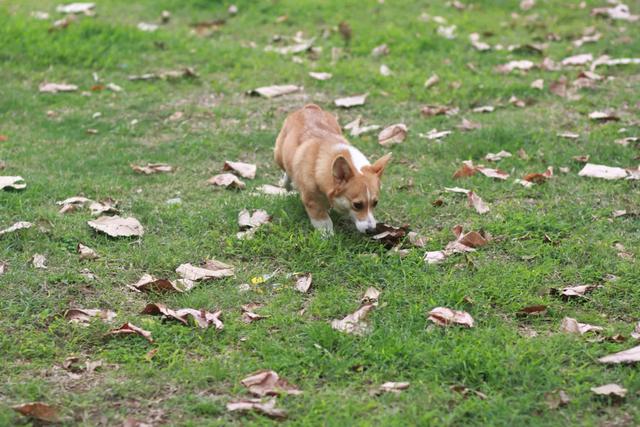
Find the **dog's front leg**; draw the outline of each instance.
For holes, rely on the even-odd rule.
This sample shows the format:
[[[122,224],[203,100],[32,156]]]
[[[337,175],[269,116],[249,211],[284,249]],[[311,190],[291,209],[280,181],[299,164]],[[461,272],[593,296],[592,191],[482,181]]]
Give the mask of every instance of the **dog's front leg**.
[[[331,219],[328,214],[328,210],[324,203],[318,201],[312,196],[304,194],[302,197],[304,205],[313,227],[321,232],[325,236],[329,236],[333,235],[333,224]]]

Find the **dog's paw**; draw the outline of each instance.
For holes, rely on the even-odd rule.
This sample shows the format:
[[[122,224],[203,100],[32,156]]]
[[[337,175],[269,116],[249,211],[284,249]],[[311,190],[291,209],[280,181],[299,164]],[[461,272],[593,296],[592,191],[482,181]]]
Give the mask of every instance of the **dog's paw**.
[[[311,222],[314,228],[321,233],[323,237],[330,237],[334,235],[333,224],[331,219],[332,218],[328,217],[325,219],[318,220],[311,218]]]

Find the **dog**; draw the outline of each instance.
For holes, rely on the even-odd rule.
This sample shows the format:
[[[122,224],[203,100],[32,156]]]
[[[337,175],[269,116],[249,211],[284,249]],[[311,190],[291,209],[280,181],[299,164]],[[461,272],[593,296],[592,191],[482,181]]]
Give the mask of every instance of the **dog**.
[[[310,104],[288,115],[276,140],[274,152],[275,161],[285,173],[285,186],[290,190],[292,185],[297,189],[313,227],[325,235],[333,235],[333,224],[329,214],[331,207],[343,214],[348,214],[359,232],[364,233],[374,230],[377,224],[372,212],[378,204],[382,174],[391,157],[391,153],[385,155],[371,165],[367,159],[358,149],[351,145],[343,135],[340,127],[335,117],[314,104]]]

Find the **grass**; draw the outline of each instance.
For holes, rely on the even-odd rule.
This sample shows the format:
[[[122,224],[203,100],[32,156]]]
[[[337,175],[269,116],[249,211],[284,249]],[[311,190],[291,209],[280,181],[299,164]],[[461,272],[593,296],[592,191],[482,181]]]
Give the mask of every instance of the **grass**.
[[[639,425],[639,372],[632,366],[602,366],[596,358],[636,345],[630,337],[625,343],[596,342],[558,332],[564,316],[606,327],[603,336],[629,335],[640,311],[639,261],[619,258],[613,244],[621,243],[638,258],[638,215],[611,219],[612,210],[624,209],[637,214],[640,194],[637,182],[582,179],[572,156],[589,154],[593,163],[624,167],[637,165],[638,148],[615,145],[615,138],[638,135],[638,66],[598,68],[599,73],[613,77],[579,93],[580,100],[561,99],[547,91],[549,83],[563,75],[573,81],[580,69],[500,75],[493,68],[512,59],[542,60],[542,55],[506,51],[475,52],[467,40],[469,32],[489,33],[482,40],[505,45],[546,41],[549,32],[560,36],[544,53],[556,61],[579,52],[624,57],[637,57],[638,26],[588,16],[600,2],[587,1],[586,8],[554,0],[542,1],[526,13],[513,1],[477,1],[461,12],[440,1],[427,5],[416,1],[237,2],[239,14],[228,18],[226,2],[164,0],[129,2],[114,0],[98,2],[96,18],[82,17],[64,30],[49,32],[57,1],[5,1],[0,8],[0,130],[0,159],[7,161],[3,175],[22,175],[29,185],[24,192],[0,192],[0,229],[20,220],[35,222],[36,228],[0,238],[0,259],[10,266],[0,278],[1,426],[25,423],[9,406],[37,399],[60,407],[66,425],[118,425],[130,417],[160,425],[266,425],[274,422],[260,415],[227,413],[225,403],[249,395],[239,381],[257,369],[272,369],[305,391],[303,395],[278,398],[278,406],[288,411],[287,425]],[[377,216],[379,220],[407,224],[429,238],[426,250],[440,250],[452,237],[450,230],[455,224],[492,233],[493,243],[467,256],[455,256],[438,266],[426,266],[419,248],[402,259],[354,231],[352,225],[339,221],[336,237],[326,240],[313,231],[297,197],[276,198],[251,194],[258,185],[277,182],[280,174],[272,160],[272,147],[285,115],[311,100],[338,114],[342,125],[361,114],[369,124],[408,123],[409,139],[394,148]],[[125,286],[146,273],[172,278],[178,264],[216,258],[236,266],[236,278],[204,283],[181,295],[132,294]],[[147,231],[141,240],[113,239],[91,232],[86,211],[60,216],[55,201],[81,194],[94,199],[115,198],[123,212],[139,219]],[[529,161],[513,156],[498,165],[516,178],[554,166],[557,178],[529,189],[479,176],[457,181],[450,177],[465,158],[480,162],[486,153],[522,148],[529,154]],[[223,309],[224,331],[200,330],[138,314],[147,302],[162,302],[173,308]],[[360,338],[332,330],[328,322],[354,311],[368,285],[382,290],[381,306],[371,314],[372,333]],[[258,164],[258,176],[242,191],[214,191],[204,181],[220,170],[224,160],[243,160]],[[316,58],[301,54],[302,64],[263,49],[276,33],[289,38],[301,30],[323,49]],[[430,326],[426,313],[438,305],[469,311],[478,324],[471,330]],[[244,208],[268,210],[274,220],[250,241],[235,239],[237,213]],[[61,316],[68,307],[109,308],[119,313],[115,325],[93,322],[87,328],[70,325]],[[303,296],[282,275],[243,294],[237,285],[273,271],[313,273],[313,291]],[[193,65],[200,78],[175,81],[131,82],[126,76]],[[286,83],[304,85],[304,93],[267,100],[244,95],[257,86]],[[71,355],[105,362],[102,369],[74,380],[59,366]],[[153,332],[155,345],[136,337],[107,340],[103,333],[127,320]],[[433,128],[454,130],[462,116],[482,123],[482,130],[453,133],[440,144],[417,137]],[[461,196],[443,192],[443,187],[456,185],[475,190],[493,209],[486,215],[477,215]],[[579,284],[603,284],[585,300],[561,301],[547,290]],[[630,391],[621,404],[593,398],[590,388],[615,381]],[[129,163],[167,162],[177,167],[176,174],[135,176]],[[221,30],[204,39],[190,34],[190,22],[227,17]],[[456,40],[436,36],[437,24],[419,19],[422,13],[442,16],[458,27]],[[255,301],[264,303],[265,320],[248,325],[240,321],[240,305]],[[423,118],[419,109],[427,103],[459,106],[459,116]],[[366,106],[337,111],[332,99],[364,92],[370,93]],[[386,381],[410,381],[412,387],[400,394],[370,395],[368,390]],[[42,81],[79,84],[80,92],[54,95],[37,93]],[[388,152],[372,135],[352,139],[371,159]],[[598,125],[586,117],[589,112],[609,108],[619,111],[622,121]],[[172,21],[152,34],[138,31],[136,23],[157,21],[162,10],[172,11]],[[567,407],[549,410],[544,396],[562,388],[572,397]],[[599,41],[575,49],[571,43],[589,25],[604,35]],[[95,249],[102,257],[94,262],[79,261],[74,248],[79,241]],[[515,312],[533,303],[549,306],[544,316],[521,318]],[[124,92],[90,91],[94,71],[104,83],[115,82]],[[463,385],[488,395],[486,401],[449,391],[450,385]],[[334,29],[343,20],[350,24],[354,34],[348,47]],[[48,256],[48,270],[36,270],[29,264],[34,252]],[[387,42],[391,54],[380,59],[370,56],[372,47]],[[310,70],[333,72],[333,79],[322,82],[307,77]],[[502,105],[492,114],[471,114],[472,106]],[[421,85],[434,72],[442,81],[427,91]],[[531,103],[522,109],[507,104],[512,94]],[[49,22],[29,17],[35,9],[52,13]],[[581,134],[575,142],[555,136],[564,130]],[[343,47],[342,57],[332,65],[331,48]],[[377,70],[385,62],[395,74],[383,78]],[[544,92],[529,87],[537,77],[545,80]],[[89,282],[79,272],[89,268],[98,278]],[[180,121],[167,120],[176,110],[185,113]],[[183,203],[169,206],[165,201],[177,196]],[[639,2],[629,2],[632,12],[640,13]],[[524,336],[524,328],[538,332],[534,338]],[[440,208],[431,205],[438,197],[446,202]]]

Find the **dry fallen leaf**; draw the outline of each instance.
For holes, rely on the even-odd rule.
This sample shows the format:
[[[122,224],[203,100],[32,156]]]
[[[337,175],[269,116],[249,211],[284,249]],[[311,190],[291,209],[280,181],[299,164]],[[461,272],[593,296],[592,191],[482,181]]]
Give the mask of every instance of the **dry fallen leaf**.
[[[77,248],[77,252],[80,256],[80,260],[93,260],[99,258],[99,256],[96,251],[89,247],[82,244],[83,243],[78,243]]]
[[[514,60],[516,61],[511,61],[505,64],[500,65],[496,67],[496,71],[504,74],[509,73],[515,70],[527,71],[533,68],[536,65],[532,61],[526,60]]]
[[[435,127],[425,134],[421,133],[418,134],[419,137],[424,138],[431,140],[436,140],[438,141],[443,138],[448,136],[448,135],[452,134],[452,131],[446,130],[442,131],[438,131]]]
[[[461,123],[457,126],[458,129],[464,131],[470,131],[480,129],[482,128],[482,124],[468,120],[463,118]]]
[[[0,236],[14,232],[19,230],[31,228],[33,225],[32,223],[24,221],[20,221],[15,223],[11,226],[5,229],[1,230],[0,231]]]
[[[254,179],[256,174],[257,166],[253,164],[241,162],[225,161],[223,167],[223,171],[231,171],[239,175],[244,178],[249,179]]]
[[[495,109],[495,107],[489,105],[486,105],[482,106],[476,107],[472,109],[472,112],[479,113],[490,113],[494,111]]]
[[[31,402],[33,403],[28,403],[12,406],[12,409],[26,417],[43,422],[50,423],[57,423],[60,421],[58,409],[45,403],[39,402]]]
[[[266,195],[270,195],[279,196],[288,195],[290,192],[285,188],[267,184],[264,185],[260,186],[255,189]]]
[[[214,176],[206,182],[211,185],[224,187],[227,188],[232,188],[241,189],[245,188],[246,184],[233,174],[229,173],[219,174]]]
[[[186,279],[174,282],[167,279],[158,279],[153,276],[145,273],[136,283],[126,286],[130,289],[136,292],[154,292],[158,293],[169,292],[184,292],[190,290],[193,286],[193,281]]]
[[[582,335],[588,332],[598,332],[604,329],[601,327],[583,323],[579,323],[576,319],[568,317],[564,317],[562,321],[560,329],[562,332]]]
[[[328,80],[332,78],[332,74],[331,73],[323,72],[309,72],[309,76],[317,80],[323,81]]]
[[[1,275],[5,274],[8,269],[8,264],[6,262],[0,261],[0,275]]]
[[[10,189],[13,190],[22,190],[27,186],[24,180],[21,176],[0,176],[0,190]]]
[[[406,226],[395,227],[388,224],[382,223],[377,223],[376,228],[368,233],[372,235],[372,239],[382,243],[387,249],[391,249],[400,243],[404,238],[409,228]]]
[[[408,382],[386,382],[381,385],[375,390],[374,390],[372,394],[378,395],[386,392],[395,393],[397,394],[404,390],[408,389],[411,383]]]
[[[71,3],[63,5],[58,5],[55,10],[60,13],[69,14],[81,14],[79,13],[87,14],[91,14],[93,9],[95,8],[95,3],[85,2],[74,2],[76,3]]]
[[[47,264],[47,260],[45,256],[41,254],[34,254],[31,261],[34,268],[43,269],[47,269],[46,262]]]
[[[211,259],[206,261],[200,268],[189,263],[181,264],[176,270],[177,273],[186,280],[195,281],[207,280],[234,276],[234,267],[216,260]]]
[[[380,74],[385,77],[387,77],[393,74],[390,68],[385,64],[381,64],[379,70]]]
[[[436,307],[429,312],[428,320],[430,320],[439,326],[447,326],[454,324],[464,326],[469,328],[474,327],[474,321],[470,314],[466,312],[454,310],[443,307]]]
[[[276,408],[276,398],[271,398],[265,402],[260,399],[247,399],[230,402],[226,405],[227,410],[231,412],[239,411],[243,412],[250,411],[254,411],[268,416],[275,419],[284,419],[287,415],[284,410]]]
[[[604,122],[611,121],[619,121],[620,119],[616,114],[612,112],[600,111],[594,111],[589,114],[588,117],[593,120]]]
[[[378,141],[380,145],[385,146],[402,143],[406,138],[408,130],[406,125],[402,123],[398,123],[387,127],[380,132],[378,136]]]
[[[142,80],[142,81],[159,79],[164,80],[176,80],[182,78],[195,78],[199,76],[194,69],[190,67],[186,67],[178,70],[170,70],[162,71],[154,73],[150,73],[139,75],[131,75],[127,78],[132,81]]]
[[[542,79],[536,79],[531,83],[530,87],[535,89],[542,90],[544,89],[544,80]]]
[[[362,126],[362,117],[360,114],[358,117],[344,126],[344,130],[349,130],[351,136],[356,137],[379,129],[381,127],[378,125],[374,125]]]
[[[69,92],[76,91],[78,88],[78,86],[72,84],[58,83],[43,83],[39,85],[39,91],[42,93],[48,93]]]
[[[426,117],[442,115],[452,116],[458,114],[459,109],[455,107],[444,106],[438,105],[428,105],[421,108],[421,114]]]
[[[483,214],[488,213],[490,209],[479,196],[472,191],[469,191],[467,194],[469,205],[473,207],[479,214]]]
[[[591,14],[593,16],[605,16],[611,19],[616,20],[621,20],[630,22],[634,22],[640,20],[640,16],[631,14],[628,6],[624,4],[618,4],[613,7],[606,7],[596,8],[592,9]],[[615,4],[615,2],[608,2],[611,4]]]
[[[563,133],[558,133],[557,136],[560,137],[568,139],[578,139],[580,135],[576,133],[570,132],[561,132]]]
[[[271,221],[271,216],[266,211],[259,209],[250,214],[248,210],[244,209],[238,214],[238,222],[241,232],[237,233],[237,237],[240,239],[252,238],[257,229],[263,225]]]
[[[525,181],[540,184],[544,182],[548,179],[552,177],[553,177],[553,167],[549,166],[545,172],[543,173],[531,173],[524,176],[523,179]]]
[[[487,51],[491,49],[490,45],[484,42],[480,41],[480,34],[476,33],[470,33],[469,38],[470,42],[475,49],[482,52]]]
[[[559,293],[560,295],[568,298],[573,297],[583,297],[587,293],[597,288],[603,287],[600,285],[578,285],[580,286],[567,287],[563,288]]]
[[[635,327],[632,333],[630,334],[632,338],[639,340],[640,340],[640,322],[639,322],[637,323],[636,323]]]
[[[611,363],[615,364],[620,363],[634,363],[640,361],[640,346],[637,346],[630,349],[622,351],[603,357],[599,358],[598,361],[602,363]]]
[[[174,171],[174,167],[164,163],[149,163],[145,166],[135,165],[130,165],[130,166],[134,172],[147,175],[151,174],[162,173],[168,173]]]
[[[151,332],[147,331],[132,324],[127,322],[122,325],[121,327],[114,329],[110,331],[105,335],[109,336],[124,335],[128,335],[135,334],[144,337],[148,342],[153,343],[154,341],[151,335]]]
[[[424,87],[428,89],[429,88],[436,85],[440,80],[439,76],[437,74],[433,74],[425,81],[424,86]]]
[[[89,221],[87,223],[90,227],[100,232],[102,232],[112,237],[120,237],[143,236],[144,231],[142,226],[137,219],[130,217],[122,218],[116,215],[111,217],[107,216],[102,216],[95,220]]]
[[[295,289],[299,291],[299,292],[306,293],[308,292],[312,284],[312,275],[311,273],[307,273],[305,274],[301,274],[297,276],[296,280]]]
[[[358,310],[342,319],[336,319],[332,320],[331,325],[332,328],[346,333],[357,335],[363,335],[370,330],[370,325],[364,320],[370,311],[374,308],[374,304],[363,304]]]
[[[591,390],[595,395],[602,396],[610,397],[620,399],[624,398],[628,390],[616,384],[607,384],[605,385],[591,388]]]
[[[556,392],[551,392],[546,394],[546,402],[550,410],[554,410],[560,407],[565,406],[569,404],[571,400],[568,394],[564,390],[560,390]]]
[[[88,324],[91,320],[91,318],[97,318],[105,322],[110,322],[117,316],[115,312],[107,309],[70,309],[65,312],[64,317],[67,320],[71,323],[84,324]]]
[[[515,314],[523,316],[536,315],[541,315],[547,312],[547,306],[543,305],[531,305],[533,306],[528,306],[521,309]]]
[[[502,159],[512,157],[512,155],[509,151],[501,150],[500,152],[493,154],[495,153],[489,153],[485,156],[485,160],[489,161],[493,161],[496,162],[502,160]]]
[[[381,45],[377,46],[372,50],[371,54],[376,57],[388,55],[389,53],[389,49],[386,43]]]
[[[261,87],[254,89],[249,92],[250,95],[256,95],[261,96],[268,99],[281,96],[286,95],[300,91],[304,88],[294,85],[274,85],[270,86]]]
[[[100,202],[92,201],[89,206],[90,211],[92,216],[96,216],[104,214],[118,214],[119,210],[115,206],[117,202],[111,199],[106,199]]]
[[[348,108],[356,106],[360,106],[365,104],[368,93],[365,94],[335,99],[334,103],[337,107]]]
[[[249,324],[255,321],[265,319],[269,316],[259,315],[253,311],[263,306],[263,304],[257,303],[251,303],[249,304],[245,304],[241,306],[241,310],[242,314],[241,318],[243,322]]]
[[[593,60],[593,55],[589,53],[590,54],[580,54],[565,58],[560,62],[564,66],[578,66],[587,64]]]
[[[450,386],[450,390],[458,393],[462,394],[465,398],[471,395],[473,395],[483,400],[484,400],[488,398],[488,396],[481,392],[476,390],[470,389],[467,387],[463,385],[452,385],[454,386]]]
[[[192,317],[199,328],[207,328],[213,324],[219,330],[223,329],[223,324],[220,319],[221,311],[217,311],[213,313],[203,310],[187,309],[174,310],[167,308],[164,304],[154,303],[149,303],[140,314],[155,315],[162,315],[167,318],[179,321],[185,325],[189,325],[188,318]]]
[[[582,177],[586,177],[599,178],[609,180],[614,180],[627,178],[628,174],[627,170],[617,167],[612,167],[601,165],[587,163],[584,168],[577,174]]]
[[[406,234],[409,241],[413,246],[423,248],[421,247],[425,247],[428,240],[428,238],[415,232],[410,232]]]
[[[271,370],[260,370],[241,380],[241,383],[253,394],[260,397],[267,396],[276,396],[282,394],[301,395],[302,391],[282,378],[275,372]]]

